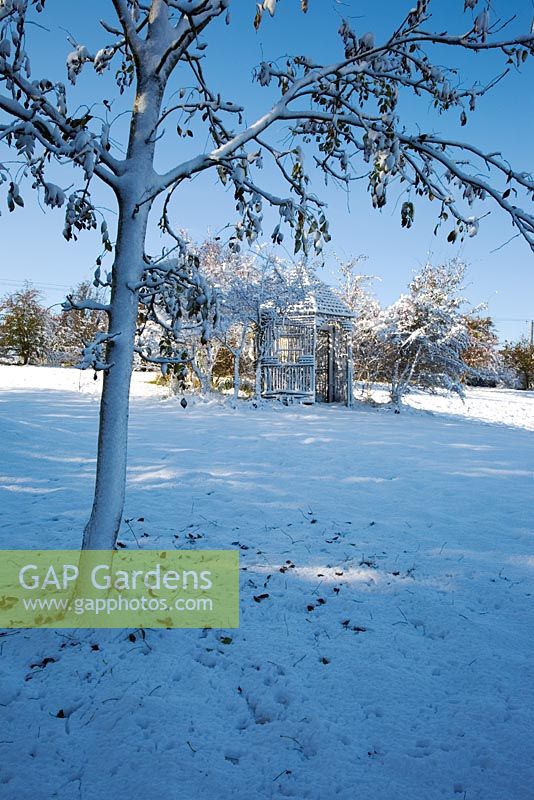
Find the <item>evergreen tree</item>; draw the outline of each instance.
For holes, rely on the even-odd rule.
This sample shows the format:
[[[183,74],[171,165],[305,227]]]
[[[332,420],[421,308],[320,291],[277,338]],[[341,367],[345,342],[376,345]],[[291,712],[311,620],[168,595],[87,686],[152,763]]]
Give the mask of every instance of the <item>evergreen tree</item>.
[[[51,317],[48,311],[42,304],[42,293],[27,282],[22,289],[7,295],[0,301],[0,352],[5,359],[17,358],[22,365],[41,363],[46,354],[49,341]]]

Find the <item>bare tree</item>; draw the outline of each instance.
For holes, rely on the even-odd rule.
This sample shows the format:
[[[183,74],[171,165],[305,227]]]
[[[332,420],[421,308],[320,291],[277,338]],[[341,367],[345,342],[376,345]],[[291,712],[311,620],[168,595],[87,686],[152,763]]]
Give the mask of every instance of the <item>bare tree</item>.
[[[89,548],[112,548],[120,524],[124,499],[129,390],[140,298],[149,304],[151,292],[187,294],[183,310],[202,326],[208,322],[211,303],[187,258],[185,243],[172,224],[172,198],[191,177],[211,169],[234,193],[239,219],[229,245],[238,250],[242,240],[255,241],[261,234],[265,205],[277,209],[280,219],[271,236],[280,243],[285,225],[293,230],[296,249],[305,248],[311,238],[317,251],[330,236],[323,202],[312,191],[304,163],[304,149],[312,154],[312,163],[327,176],[346,185],[361,175],[357,164],[363,162],[374,207],[383,207],[393,181],[407,191],[401,210],[402,225],[410,228],[414,212],[413,198],[421,195],[439,201],[439,222],[453,221],[449,239],[477,233],[478,220],[470,207],[478,199],[490,198],[509,214],[518,232],[534,247],[534,217],[517,206],[515,193],[532,196],[534,184],[529,174],[515,170],[498,154],[484,152],[474,145],[419,129],[410,132],[399,116],[399,95],[411,92],[428,100],[438,111],[457,110],[463,123],[490,86],[460,87],[455,70],[438,67],[431,56],[435,47],[447,51],[495,52],[519,65],[534,49],[534,36],[507,36],[500,20],[492,21],[486,3],[464,0],[469,20],[459,34],[432,29],[430,0],[419,0],[387,38],[379,42],[369,33],[358,36],[345,21],[340,27],[341,51],[338,60],[327,65],[302,55],[260,64],[255,75],[260,87],[270,86],[277,96],[250,125],[240,102],[222,97],[207,71],[205,30],[226,17],[236,0],[109,0],[116,21],[102,21],[104,44],[96,53],[75,40],[67,57],[68,78],[73,84],[85,65],[116,76],[115,98],[107,83],[100,104],[80,110],[69,107],[65,85],[45,76],[32,76],[27,31],[34,14],[42,14],[46,0],[1,0],[0,5],[0,139],[16,151],[18,163],[6,162],[0,170],[10,209],[23,205],[23,180],[26,176],[49,207],[66,206],[65,236],[69,239],[98,224],[91,189],[95,177],[111,188],[116,199],[118,222],[116,241],[111,242],[105,220],[100,224],[104,250],[113,250],[113,266],[108,272],[98,269],[94,280],[111,288],[111,300],[98,308],[108,316],[108,327],[85,352],[84,364],[105,372],[100,415],[95,501],[82,544]],[[195,127],[203,144],[193,156],[173,147],[179,157],[162,172],[155,169],[156,150],[171,120],[179,138],[189,139]],[[150,212],[156,198],[162,198],[161,227],[173,242],[173,258],[166,251],[158,260],[146,253],[145,240]],[[76,165],[80,185],[67,193],[48,178],[53,163]],[[129,98],[132,85],[128,141],[115,143],[120,96]],[[273,161],[282,188],[271,187],[260,169],[266,159]],[[276,0],[257,2],[256,26],[265,12],[275,14]],[[140,347],[140,354],[159,363],[174,361],[172,356],[154,355]],[[234,36],[232,27],[218,36]],[[179,65],[184,74],[174,80]]]

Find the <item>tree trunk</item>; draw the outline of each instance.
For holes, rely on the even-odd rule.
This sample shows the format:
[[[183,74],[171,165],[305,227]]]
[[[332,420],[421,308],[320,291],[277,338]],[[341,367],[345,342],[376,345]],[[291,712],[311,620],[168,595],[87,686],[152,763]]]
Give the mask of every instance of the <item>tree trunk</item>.
[[[390,397],[392,405],[397,409],[399,409],[401,402],[401,386],[398,371],[399,373],[398,362],[395,362],[393,368],[391,380],[390,393]]]
[[[231,351],[234,357],[234,363],[233,367],[234,371],[234,398],[239,399],[240,383],[240,368],[241,358],[245,345],[247,336],[248,328],[247,324],[244,323],[239,341],[239,347],[235,350]]]
[[[161,81],[152,78],[139,78],[131,125],[126,170],[118,190],[119,218],[113,274],[108,332],[115,337],[108,342],[107,363],[111,365],[105,372],[100,408],[95,494],[91,514],[83,535],[82,549],[112,549],[115,545],[122,517],[125,496],[129,397],[138,309],[138,292],[130,287],[140,281],[144,268],[145,240],[150,204],[142,202],[153,182],[154,128],[159,117],[164,87]]]
[[[237,399],[239,398],[240,384],[240,349],[233,352],[234,359],[233,370],[234,396],[234,398]]]
[[[259,359],[256,365],[255,378],[255,398],[260,400],[261,394],[261,363]]]
[[[108,346],[108,362],[113,366],[105,372],[100,407],[95,495],[90,519],[84,530],[82,549],[110,549],[114,548],[121,521],[125,494],[129,397],[138,306],[137,294],[128,287],[128,275],[135,272],[134,279],[138,279],[142,261],[142,248],[139,252],[139,240],[144,240],[144,231],[134,229],[139,227],[139,220],[129,218],[120,223],[123,234],[119,236],[117,243],[117,257],[114,268],[115,274],[112,288],[109,332],[119,334]]]
[[[390,394],[392,404],[396,409],[400,409],[402,402],[402,395],[399,387],[396,385],[392,387]]]
[[[209,397],[211,384],[208,374],[206,372],[200,371],[199,377],[200,383],[200,391],[201,397],[205,398]]]
[[[201,397],[206,397],[209,393],[209,388],[211,385],[211,380],[208,376],[206,371],[201,367],[198,350],[195,347],[192,354],[191,367],[192,371],[199,383],[199,393]],[[206,370],[209,369],[207,365]]]
[[[206,346],[206,368],[205,372],[206,382],[207,394],[211,393],[213,385],[213,371],[217,353],[216,352],[213,342],[209,341]]]

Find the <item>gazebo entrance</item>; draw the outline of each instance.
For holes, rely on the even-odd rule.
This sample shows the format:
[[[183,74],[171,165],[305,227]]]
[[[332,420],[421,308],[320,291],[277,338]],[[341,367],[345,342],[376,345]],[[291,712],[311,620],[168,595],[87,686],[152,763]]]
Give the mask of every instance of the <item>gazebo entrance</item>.
[[[335,361],[334,357],[335,337],[335,329],[331,326],[327,326],[317,330],[316,356],[315,379],[315,396],[317,401],[329,403],[334,402],[334,379]]]
[[[348,383],[352,376],[352,371],[350,361],[350,340],[349,332],[340,325],[332,324],[322,325],[317,331],[315,359],[315,397],[318,402],[332,403],[337,402],[350,405]]]

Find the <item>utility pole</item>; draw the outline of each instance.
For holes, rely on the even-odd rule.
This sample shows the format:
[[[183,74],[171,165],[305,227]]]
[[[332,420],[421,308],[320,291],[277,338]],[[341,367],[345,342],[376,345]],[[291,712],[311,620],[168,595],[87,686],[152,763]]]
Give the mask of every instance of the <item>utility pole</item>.
[[[534,320],[531,320],[530,323],[530,345],[533,346],[534,344]]]

